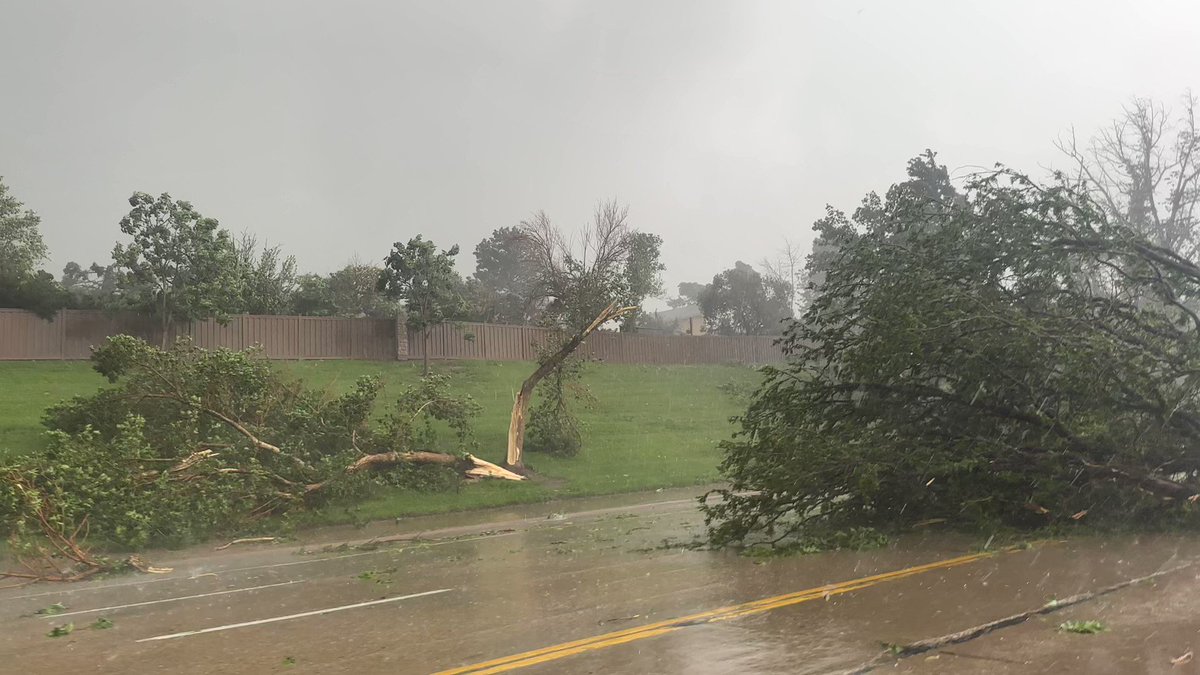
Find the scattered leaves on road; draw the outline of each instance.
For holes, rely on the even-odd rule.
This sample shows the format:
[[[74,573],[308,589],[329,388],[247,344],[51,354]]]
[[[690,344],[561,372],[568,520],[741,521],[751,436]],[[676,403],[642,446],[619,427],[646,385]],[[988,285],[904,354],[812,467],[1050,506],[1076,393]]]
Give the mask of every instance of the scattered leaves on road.
[[[1095,634],[1107,630],[1106,626],[1101,621],[1091,620],[1081,621],[1075,620],[1073,621],[1067,621],[1059,625],[1059,631],[1080,634]]]

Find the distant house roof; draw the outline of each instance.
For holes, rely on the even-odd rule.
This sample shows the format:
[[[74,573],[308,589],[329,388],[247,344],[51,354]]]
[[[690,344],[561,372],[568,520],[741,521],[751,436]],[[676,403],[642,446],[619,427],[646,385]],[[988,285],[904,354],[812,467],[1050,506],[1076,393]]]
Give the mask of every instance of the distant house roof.
[[[682,307],[661,311],[655,312],[655,315],[659,320],[676,321],[703,316],[698,305],[688,305]]]

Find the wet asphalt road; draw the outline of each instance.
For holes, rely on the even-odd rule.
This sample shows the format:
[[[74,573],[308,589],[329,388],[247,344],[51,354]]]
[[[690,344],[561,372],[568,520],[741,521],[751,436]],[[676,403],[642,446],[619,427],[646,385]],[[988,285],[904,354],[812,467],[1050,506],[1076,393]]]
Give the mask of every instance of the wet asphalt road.
[[[691,489],[409,520],[360,530],[328,530],[310,535],[313,541],[179,552],[154,557],[153,563],[175,568],[170,574],[115,577],[68,586],[39,585],[0,591],[0,673],[432,673],[436,672],[609,673],[817,673],[845,671],[876,656],[882,643],[904,643],[951,632],[1064,597],[1200,557],[1200,541],[1178,538],[1083,540],[1045,545],[831,592],[792,596],[788,594],[964,555],[972,542],[936,533],[902,540],[889,549],[758,560],[728,552],[681,549],[703,532]],[[1197,568],[968,643],[886,667],[911,672],[1195,672],[1195,662],[1171,666],[1170,660],[1200,646],[1200,583]],[[1096,636],[1068,635],[1054,629],[1067,618],[1103,618],[1111,630]],[[71,622],[76,629],[66,637],[47,638],[50,628]],[[61,616],[43,617],[35,613],[57,602],[67,608]],[[661,622],[708,612],[708,618],[679,625]],[[322,542],[370,540],[369,547],[329,546]],[[109,629],[89,628],[101,616],[113,623]],[[744,603],[783,596],[770,606]],[[606,635],[610,637],[565,647],[559,645]],[[732,605],[742,608],[713,615],[712,610]],[[503,658],[532,651],[518,661]]]

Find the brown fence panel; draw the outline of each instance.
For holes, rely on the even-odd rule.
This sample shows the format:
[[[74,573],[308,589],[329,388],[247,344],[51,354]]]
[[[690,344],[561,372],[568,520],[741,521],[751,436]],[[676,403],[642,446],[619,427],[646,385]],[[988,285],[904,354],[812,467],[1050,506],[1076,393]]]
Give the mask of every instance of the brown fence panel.
[[[346,319],[349,323],[352,340],[352,359],[369,360],[395,360],[396,356],[395,333],[395,321],[390,319],[380,319],[363,318],[359,319]]]
[[[98,346],[111,335],[129,334],[157,344],[159,332],[153,320],[131,313],[110,313],[97,310],[63,310],[57,316],[55,322],[62,322],[64,334],[62,353],[62,358],[70,360],[82,360],[90,358],[92,347]]]
[[[0,359],[63,359],[64,325],[62,321],[44,321],[33,313],[17,310],[0,310]]]
[[[543,344],[552,332],[546,329],[528,326],[514,326],[463,322],[440,324],[430,328],[427,337],[422,331],[410,330],[408,336],[410,359],[423,359],[427,340],[430,359],[450,359],[512,361],[529,361],[537,359],[537,345]]]
[[[346,319],[330,317],[301,317],[299,325],[299,359],[354,359],[354,346],[351,325]]]
[[[259,346],[263,349],[263,353],[270,358],[285,359],[293,359],[300,358],[300,342],[297,317],[283,316],[244,316],[242,324],[242,337],[243,347]]]
[[[243,325],[244,317],[234,316],[224,325],[212,320],[192,322],[188,328],[187,334],[196,346],[208,349],[224,348],[235,349],[243,349]]]
[[[260,344],[268,357],[279,359],[352,359],[393,360],[397,358],[396,323],[389,319],[241,315],[232,317],[225,325],[211,320],[178,325],[168,330],[168,339],[188,335],[199,347],[240,349]],[[54,321],[45,321],[28,311],[0,309],[0,360],[87,359],[91,348],[115,334],[132,334],[158,345],[162,331],[152,319],[132,313],[112,314],[98,311],[63,310]],[[581,351],[594,360],[616,363],[649,364],[777,363],[784,359],[772,337],[651,335],[600,331],[589,337]],[[554,332],[545,328],[471,323],[455,323],[433,326],[428,335],[429,358],[507,361],[533,361]],[[425,349],[424,335],[417,331],[408,331],[408,359],[421,359]]]
[[[781,362],[783,357],[772,337],[655,335],[609,331],[599,331],[590,336],[581,348],[581,352],[591,359],[605,362],[639,364],[710,364],[725,363],[758,364]],[[434,325],[429,331],[428,342],[430,359],[452,359],[510,361],[514,360],[531,361],[537,358],[539,345],[544,344],[554,332],[544,328],[470,323]],[[409,359],[422,359],[425,348],[425,335],[419,331],[409,331]]]

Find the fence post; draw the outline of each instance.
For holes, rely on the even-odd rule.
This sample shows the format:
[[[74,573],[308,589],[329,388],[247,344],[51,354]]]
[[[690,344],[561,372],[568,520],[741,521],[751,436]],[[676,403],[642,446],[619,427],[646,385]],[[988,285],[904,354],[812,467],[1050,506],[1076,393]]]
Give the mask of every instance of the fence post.
[[[395,336],[396,352],[395,356],[397,361],[406,361],[409,357],[408,330],[406,324],[402,321],[400,317],[394,317],[394,332]]]
[[[57,320],[59,324],[59,358],[65,361],[67,354],[67,347],[66,343],[67,337],[66,325],[67,319],[67,312],[71,310],[59,309],[57,316]]]

